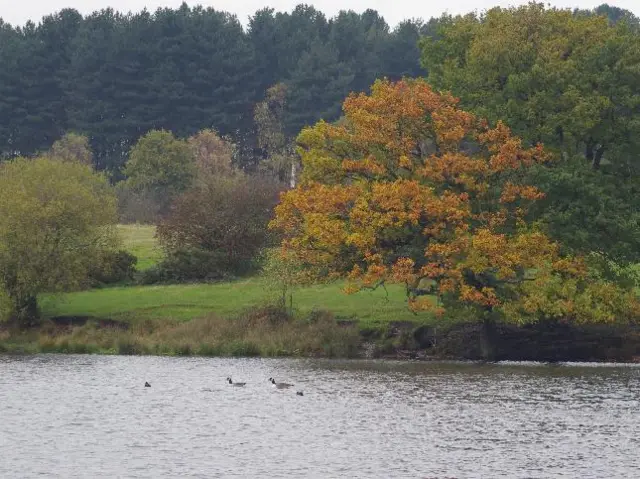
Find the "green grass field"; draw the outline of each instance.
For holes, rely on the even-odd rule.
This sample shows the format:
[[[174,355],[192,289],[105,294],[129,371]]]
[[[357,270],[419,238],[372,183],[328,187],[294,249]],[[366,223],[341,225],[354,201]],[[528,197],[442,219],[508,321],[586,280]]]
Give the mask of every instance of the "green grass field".
[[[250,307],[262,305],[275,298],[275,292],[270,290],[268,281],[260,277],[243,280],[214,284],[122,287],[93,290],[43,298],[40,303],[45,316],[86,316],[133,321],[148,319],[172,319],[189,320],[212,313],[223,316],[235,316]],[[341,291],[341,284],[318,285],[297,289],[292,295],[294,311],[305,316],[315,310],[328,310],[338,318],[356,318],[362,323],[378,323],[392,321],[414,321],[425,316],[416,316],[408,310],[405,297],[400,286],[388,287],[389,296],[382,290],[347,295]]]
[[[133,225],[118,225],[118,230],[123,240],[124,244],[126,250],[133,254],[138,258],[137,267],[138,271],[143,271],[154,265],[162,259],[163,253],[159,247],[155,235],[155,226],[131,224]]]
[[[247,308],[264,304],[275,298],[277,293],[271,287],[267,278],[255,277],[243,280],[214,284],[112,287],[41,298],[40,305],[44,316],[84,316],[133,321],[148,319],[177,319],[185,321],[213,313],[225,317],[237,315]],[[307,315],[315,310],[328,310],[338,318],[358,319],[362,324],[395,321],[414,321],[426,318],[424,314],[417,316],[408,310],[404,292],[401,286],[390,286],[387,290],[365,291],[352,295],[343,294],[341,282],[295,289],[292,298],[294,311],[302,315]],[[126,249],[138,257],[138,269],[143,270],[153,265],[162,258],[162,252],[157,246],[154,226],[120,225],[119,229],[123,237]]]

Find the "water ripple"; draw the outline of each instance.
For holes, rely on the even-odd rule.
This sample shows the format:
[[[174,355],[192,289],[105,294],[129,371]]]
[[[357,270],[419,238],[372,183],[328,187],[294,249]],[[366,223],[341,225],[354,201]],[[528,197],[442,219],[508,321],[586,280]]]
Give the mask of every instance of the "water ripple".
[[[549,478],[553,477],[610,478],[638,477],[640,469],[637,449],[640,444],[640,371],[637,367],[584,365],[425,363],[348,361],[72,356],[45,355],[29,357],[0,357],[0,477],[152,477],[364,477]],[[288,390],[274,390],[266,380],[270,377],[296,385]],[[229,375],[248,384],[243,388],[229,387],[224,379]],[[295,396],[296,390],[304,390],[304,397]]]

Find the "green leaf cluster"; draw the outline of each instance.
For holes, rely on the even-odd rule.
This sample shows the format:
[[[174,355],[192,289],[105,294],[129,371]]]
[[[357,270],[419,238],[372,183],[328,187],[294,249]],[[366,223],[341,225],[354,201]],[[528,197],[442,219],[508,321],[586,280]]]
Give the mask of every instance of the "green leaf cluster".
[[[422,64],[429,72],[428,81],[437,88],[450,91],[459,98],[462,106],[493,123],[502,120],[529,146],[541,143],[556,156],[549,166],[530,171],[530,182],[536,185],[547,195],[533,213],[551,235],[573,251],[606,255],[609,260],[623,264],[640,261],[640,74],[640,32],[636,18],[626,12],[603,7],[594,11],[575,11],[547,8],[543,4],[531,3],[517,8],[493,8],[480,15],[472,14],[441,19],[436,34],[421,39]]]
[[[11,301],[12,316],[22,322],[33,321],[37,315],[37,296],[44,292],[62,292],[84,286],[92,269],[104,262],[107,256],[118,249],[118,237],[115,230],[116,214],[116,199],[105,176],[95,173],[89,166],[76,162],[62,162],[46,158],[28,159],[20,158],[0,165],[0,288]]]
[[[124,172],[130,185],[135,189],[166,193],[167,198],[172,198],[176,195],[186,190],[192,183],[196,173],[194,153],[187,141],[176,138],[171,132],[163,130],[154,130],[143,136],[131,150]]]

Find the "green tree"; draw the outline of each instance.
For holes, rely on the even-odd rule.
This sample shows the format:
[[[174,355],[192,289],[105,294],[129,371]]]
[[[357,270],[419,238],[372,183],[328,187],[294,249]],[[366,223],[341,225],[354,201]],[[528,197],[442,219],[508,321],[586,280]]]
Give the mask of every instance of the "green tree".
[[[568,10],[545,9],[543,4],[531,4],[527,6],[506,9],[494,8],[482,16],[468,15],[443,22],[436,38],[425,37],[421,42],[423,66],[429,71],[428,81],[438,88],[449,90],[460,97],[463,105],[493,122],[503,120],[531,145],[539,142],[567,156],[581,153],[593,168],[598,169],[604,161],[624,169],[638,169],[640,148],[640,111],[638,98],[640,94],[640,36],[630,30],[624,22],[612,26],[606,17],[574,15]]]
[[[540,3],[506,9],[496,8],[479,17],[472,14],[460,17],[442,19],[436,35],[421,40],[423,66],[429,71],[428,79],[437,89],[449,90],[460,97],[462,105],[492,122],[503,120],[530,146],[541,142],[558,160],[531,173],[547,196],[534,211],[554,239],[562,240],[567,247],[582,253],[595,252],[609,256],[614,261],[631,262],[640,260],[638,180],[640,175],[640,36],[630,28],[628,22],[613,23],[606,16],[575,14],[568,10],[546,9]]]
[[[140,191],[147,191],[161,195],[166,199],[167,205],[178,194],[186,190],[192,185],[195,174],[195,163],[192,149],[186,141],[178,139],[169,131],[161,130],[153,130],[142,137],[131,150],[124,172],[131,187]]]
[[[599,15],[606,16],[611,23],[626,22],[631,26],[635,28],[640,27],[640,20],[628,10],[606,4],[602,4],[591,11],[587,10],[580,10],[578,9],[574,11],[574,15]]]
[[[321,118],[331,122],[340,116],[342,99],[350,92],[351,85],[355,76],[349,66],[339,60],[337,51],[329,45],[317,42],[311,46],[310,50],[301,57],[288,83],[291,92],[289,101],[288,114],[285,122],[287,134],[300,131],[304,126],[310,126]]]
[[[17,66],[22,46],[22,40],[19,32],[10,25],[5,23],[0,18],[0,63],[2,67],[0,71],[0,160],[7,157],[14,157],[17,153],[17,143],[19,134],[16,122],[16,116],[20,114],[19,106],[22,100],[20,86],[20,79],[21,73]]]
[[[39,25],[29,22],[23,27],[14,29],[0,25],[0,60],[3,72],[0,76],[0,93],[3,98],[0,103],[0,133],[9,134],[0,141],[4,156],[32,155],[47,148],[68,129],[68,123],[64,85],[68,77],[72,46],[72,41],[82,21],[82,17],[76,10],[64,9],[58,13],[44,17]]]
[[[114,64],[117,60],[116,53],[126,40],[125,32],[126,18],[109,8],[86,16],[73,41],[73,53],[70,68],[69,82],[66,86],[70,127],[75,131],[81,132],[89,137],[94,155],[95,166],[99,169],[107,169],[113,172],[118,170],[125,163],[128,150],[132,145],[131,140],[123,136],[121,127],[123,118],[126,112],[115,98],[115,91],[124,87],[118,84],[114,71]]]
[[[118,242],[115,228],[116,214],[116,200],[106,178],[80,163],[55,161],[45,158],[32,159],[16,159],[0,166],[0,287],[11,301],[11,316],[21,325],[30,325],[38,319],[37,298],[40,293],[66,291],[85,285],[91,272],[117,250]]]
[[[537,219],[543,222],[548,233],[562,244],[567,251],[593,252],[597,254],[596,258],[603,257],[620,264],[636,263],[640,257],[640,209],[637,198],[640,198],[640,182],[586,168],[578,158],[553,167],[535,168],[529,172],[530,182],[545,192],[545,197],[535,204],[532,210],[532,219]]]
[[[380,17],[376,11],[368,9],[360,15],[352,11],[341,11],[331,22],[328,45],[336,51],[338,61],[344,64],[353,74],[348,90],[359,91],[365,91],[375,79],[385,74],[384,67],[384,50],[389,38],[389,28],[384,19]]]
[[[408,20],[400,23],[391,33],[384,45],[384,66],[385,76],[392,80],[399,80],[405,77],[413,78],[423,76],[425,73],[420,64],[420,52],[418,44],[423,26],[421,22]]]

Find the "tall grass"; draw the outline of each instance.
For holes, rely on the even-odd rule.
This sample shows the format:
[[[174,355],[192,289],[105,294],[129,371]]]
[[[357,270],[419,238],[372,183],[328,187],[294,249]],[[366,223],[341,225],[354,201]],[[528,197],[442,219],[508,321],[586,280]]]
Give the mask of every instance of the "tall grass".
[[[360,340],[358,328],[352,325],[339,326],[330,313],[317,314],[303,320],[294,319],[281,310],[271,307],[260,307],[248,311],[233,319],[225,319],[213,314],[187,322],[167,321],[141,321],[130,325],[99,327],[96,322],[90,321],[84,325],[67,328],[50,323],[37,330],[26,331],[13,335],[0,336],[0,351],[22,350],[28,352],[179,355],[224,356],[284,356],[355,357],[358,353]]]

